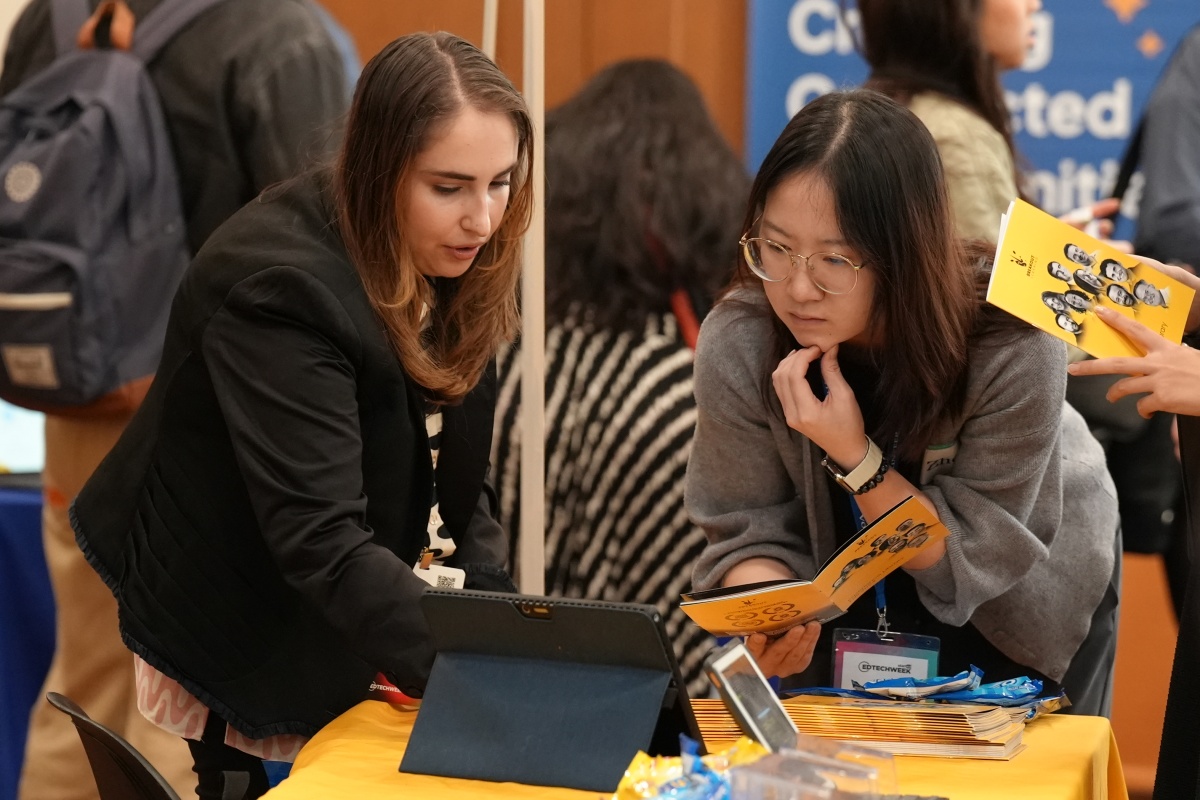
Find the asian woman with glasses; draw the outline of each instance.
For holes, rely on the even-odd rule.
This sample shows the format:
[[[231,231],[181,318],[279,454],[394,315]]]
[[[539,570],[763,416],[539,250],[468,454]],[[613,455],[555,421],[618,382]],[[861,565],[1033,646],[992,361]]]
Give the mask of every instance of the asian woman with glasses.
[[[966,249],[956,236],[935,142],[915,115],[879,93],[863,90],[820,97],[793,118],[766,157],[750,192],[738,276],[702,326],[695,371],[698,423],[687,475],[687,509],[709,538],[693,575],[695,590],[784,578],[811,578],[836,547],[910,495],[934,511],[950,532],[885,580],[888,623],[901,632],[940,637],[940,675],[980,666],[988,682],[1024,676],[1043,679],[1049,692],[1061,685],[1079,713],[1107,713],[1115,644],[1119,547],[1117,503],[1102,451],[1077,413],[1064,404],[1065,345],[983,304],[989,257]],[[831,629],[808,624],[777,637],[751,636],[748,644],[765,671],[804,686],[830,684]],[[868,591],[836,626],[875,629],[876,598]]]

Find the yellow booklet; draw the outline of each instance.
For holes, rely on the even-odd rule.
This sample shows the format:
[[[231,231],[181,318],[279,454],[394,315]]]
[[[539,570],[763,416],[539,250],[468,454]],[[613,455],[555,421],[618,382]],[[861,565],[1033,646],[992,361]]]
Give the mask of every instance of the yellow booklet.
[[[1143,355],[1140,349],[1095,316],[1094,309],[1100,305],[1130,316],[1171,341],[1180,343],[1194,292],[1189,287],[1094,238],[1017,198],[1002,218],[997,251],[986,300],[1013,315],[1097,357]]]
[[[826,622],[843,614],[855,600],[888,574],[946,535],[946,529],[920,501],[909,497],[862,530],[831,557],[812,580],[779,580],[682,594],[681,609],[698,625],[711,633],[721,636],[779,632],[809,621]]]

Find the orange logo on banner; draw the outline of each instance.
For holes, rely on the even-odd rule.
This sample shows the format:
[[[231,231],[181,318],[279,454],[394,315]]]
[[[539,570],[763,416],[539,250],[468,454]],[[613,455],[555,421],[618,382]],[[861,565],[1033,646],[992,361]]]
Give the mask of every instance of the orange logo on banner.
[[[1145,8],[1148,4],[1146,0],[1105,0],[1105,5],[1115,12],[1118,18],[1122,23],[1127,24],[1131,22],[1138,12]]]

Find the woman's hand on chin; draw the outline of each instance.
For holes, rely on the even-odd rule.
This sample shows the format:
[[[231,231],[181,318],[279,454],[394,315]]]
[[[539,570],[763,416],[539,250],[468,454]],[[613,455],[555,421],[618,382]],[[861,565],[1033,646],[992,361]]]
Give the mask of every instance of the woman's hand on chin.
[[[772,375],[772,383],[779,399],[788,425],[811,440],[845,470],[853,470],[865,455],[865,431],[861,410],[851,388],[844,378],[837,360],[839,346],[834,344],[824,355],[816,345],[794,351],[783,359]],[[821,362],[821,371],[827,390],[824,398],[818,398],[813,392],[806,378],[810,365],[819,358]]]

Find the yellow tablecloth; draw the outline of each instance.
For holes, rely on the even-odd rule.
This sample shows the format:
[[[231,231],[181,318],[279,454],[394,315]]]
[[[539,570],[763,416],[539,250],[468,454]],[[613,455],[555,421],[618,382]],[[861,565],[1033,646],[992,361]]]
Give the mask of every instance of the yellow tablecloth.
[[[1129,800],[1122,765],[1109,721],[1102,717],[1050,715],[1028,725],[1023,735],[1025,750],[1009,761],[896,757],[897,777],[901,792],[908,794],[938,795],[959,800]]]
[[[1025,800],[1128,800],[1122,767],[1109,723],[1104,717],[1049,716],[1029,725],[1024,735],[1026,750],[1008,762],[956,759],[897,757],[899,791],[908,794],[940,795],[956,800],[1020,799]],[[486,796],[512,798],[597,798],[595,793],[561,789],[451,779],[399,773],[398,766],[416,714],[399,711],[380,701],[366,701],[346,712],[320,731],[302,750],[289,778],[266,795],[267,800],[369,800],[387,798],[454,800]]]

